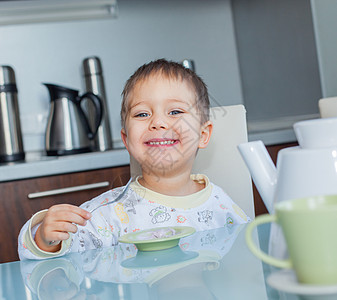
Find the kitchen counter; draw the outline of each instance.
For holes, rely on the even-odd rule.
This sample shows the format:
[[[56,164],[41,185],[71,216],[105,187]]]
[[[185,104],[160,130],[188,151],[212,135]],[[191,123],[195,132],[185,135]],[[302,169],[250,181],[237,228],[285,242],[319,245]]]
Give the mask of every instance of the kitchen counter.
[[[264,146],[269,146],[288,143],[296,142],[297,140],[293,129],[281,129],[277,130],[260,132],[254,132],[248,133],[248,140],[251,141],[255,141],[260,140],[266,145]]]
[[[124,147],[103,152],[93,152],[80,154],[61,156],[47,156],[41,152],[27,152],[25,161],[15,162],[4,164],[0,164],[0,182],[47,176],[77,172],[128,165],[130,163],[128,151]],[[248,135],[249,141],[262,140],[266,145],[284,143],[297,140],[292,130],[279,130],[277,131],[273,131],[254,133]]]
[[[16,162],[5,164],[0,164],[0,182],[53,175],[92,170],[127,165],[130,163],[128,151],[124,148],[120,148],[102,152],[93,152],[73,155],[61,156],[46,156],[40,152],[36,152],[26,153],[26,160],[21,162]]]
[[[0,182],[53,175],[84,171],[128,165],[130,163],[128,151],[118,142],[116,149],[103,152],[96,152],[56,157],[47,156],[39,152],[26,153],[26,160],[22,162],[18,162],[5,164],[0,164]],[[312,115],[307,115],[269,120],[248,122],[248,141],[261,140],[267,146],[293,142],[297,140],[292,127],[294,123],[303,120],[317,118],[317,114]]]
[[[295,133],[293,129],[293,125],[298,122],[308,120],[320,118],[319,114],[307,114],[305,115],[299,115],[268,119],[251,121],[247,120],[248,134],[248,140],[251,141],[261,140],[267,146],[287,143],[296,142],[297,140]]]

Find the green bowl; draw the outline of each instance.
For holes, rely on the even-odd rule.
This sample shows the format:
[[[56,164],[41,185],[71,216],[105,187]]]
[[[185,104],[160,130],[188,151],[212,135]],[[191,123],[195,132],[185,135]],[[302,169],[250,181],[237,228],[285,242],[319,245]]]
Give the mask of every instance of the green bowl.
[[[184,237],[188,236],[192,234],[196,231],[193,227],[183,226],[179,226],[175,227],[162,227],[152,228],[131,233],[123,235],[119,238],[119,242],[124,243],[129,243],[135,245],[139,251],[154,251],[166,249],[174,247],[178,245],[180,239]],[[165,231],[169,233],[163,237],[159,235]]]

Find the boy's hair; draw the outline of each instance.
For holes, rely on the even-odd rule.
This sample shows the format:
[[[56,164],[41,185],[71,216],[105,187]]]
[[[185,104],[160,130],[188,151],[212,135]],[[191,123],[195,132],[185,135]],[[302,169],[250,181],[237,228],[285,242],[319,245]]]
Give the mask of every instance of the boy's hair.
[[[196,105],[197,111],[200,115],[201,123],[202,124],[209,120],[209,108],[210,104],[206,85],[200,77],[193,71],[176,62],[170,61],[163,59],[159,59],[146,64],[145,64],[138,68],[134,74],[128,79],[123,90],[122,94],[121,117],[122,126],[124,129],[128,110],[128,98],[132,92],[137,83],[148,78],[152,75],[159,74],[169,78],[184,80],[188,82],[193,88],[196,94]]]

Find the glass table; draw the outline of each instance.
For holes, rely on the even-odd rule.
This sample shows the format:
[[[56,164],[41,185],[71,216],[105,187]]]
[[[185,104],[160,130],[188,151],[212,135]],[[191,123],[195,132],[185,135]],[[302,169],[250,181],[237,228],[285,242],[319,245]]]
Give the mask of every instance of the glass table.
[[[266,278],[273,272],[278,271],[264,264],[251,253],[245,243],[245,225],[241,225],[200,232],[180,240],[179,246],[169,249],[159,251],[143,252],[137,250],[133,244],[120,244],[114,247],[88,251],[81,253],[72,253],[61,257],[41,261],[31,260],[0,264],[0,300],[25,299],[56,299],[60,300],[69,299],[118,299],[123,300],[138,299],[191,299],[195,300],[220,299],[248,299],[252,300],[277,299],[303,299],[296,295],[288,294],[271,288],[266,282]],[[265,251],[268,247],[269,231],[269,225],[262,225],[255,233],[254,239]]]

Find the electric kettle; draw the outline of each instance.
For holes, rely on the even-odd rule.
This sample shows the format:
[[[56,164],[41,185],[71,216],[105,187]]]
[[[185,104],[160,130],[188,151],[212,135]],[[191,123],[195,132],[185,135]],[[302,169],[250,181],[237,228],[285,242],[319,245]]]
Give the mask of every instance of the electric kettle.
[[[91,140],[93,140],[101,123],[103,114],[103,108],[101,99],[97,96],[89,92],[80,96],[79,91],[61,86],[48,83],[43,83],[48,89],[51,101],[49,117],[48,118],[45,139],[45,144],[47,155],[52,156],[56,156],[82,153],[92,151],[91,146]],[[86,115],[81,105],[84,99],[90,100],[93,104],[95,111],[95,119],[94,128],[91,128]]]

